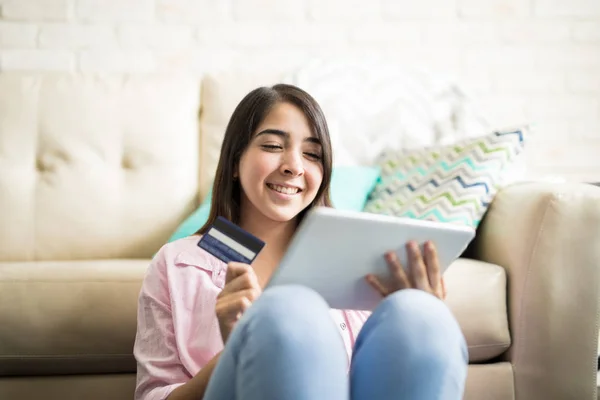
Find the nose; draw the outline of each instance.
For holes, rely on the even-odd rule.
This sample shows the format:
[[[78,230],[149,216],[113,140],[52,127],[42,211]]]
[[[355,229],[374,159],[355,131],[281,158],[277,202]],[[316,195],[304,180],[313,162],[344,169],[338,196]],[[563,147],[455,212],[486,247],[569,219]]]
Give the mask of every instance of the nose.
[[[304,169],[301,154],[296,154],[298,153],[294,151],[290,151],[285,153],[282,162],[281,167],[281,171],[284,175],[293,176],[299,176],[303,175]]]

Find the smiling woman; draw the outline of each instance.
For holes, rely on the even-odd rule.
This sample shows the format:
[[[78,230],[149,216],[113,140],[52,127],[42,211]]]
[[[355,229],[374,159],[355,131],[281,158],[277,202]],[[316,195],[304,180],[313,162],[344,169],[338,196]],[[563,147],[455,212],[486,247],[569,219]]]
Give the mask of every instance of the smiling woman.
[[[218,216],[222,216],[236,224],[242,225],[241,216],[242,207],[260,204],[270,192],[284,192],[286,197],[268,196],[271,201],[288,202],[288,212],[299,212],[297,222],[301,221],[308,205],[332,206],[329,195],[332,165],[332,153],[328,129],[324,115],[315,100],[307,93],[291,85],[280,84],[275,86],[258,88],[247,94],[234,111],[225,133],[212,191],[211,212],[207,221],[196,233],[204,234]],[[284,188],[290,186],[300,188],[300,195],[295,194],[293,198],[287,198],[292,195]],[[278,218],[271,212],[265,210],[270,217]],[[241,188],[247,181],[248,187]],[[255,202],[247,202],[256,197]],[[279,185],[279,191],[274,186]]]
[[[275,105],[259,126],[256,134],[243,154],[239,162],[239,173],[234,171],[234,178],[238,178],[241,186],[241,207],[242,217],[239,222],[241,226],[251,228],[251,225],[266,222],[255,220],[265,218],[271,221],[282,222],[289,221],[309,207],[315,198],[323,180],[322,147],[319,140],[311,130],[306,117],[299,108],[288,103],[281,103]],[[259,213],[249,212],[255,208]]]
[[[203,237],[219,217],[232,222],[264,243],[264,247],[251,262],[224,262],[198,246],[198,235],[176,240],[162,247],[149,267],[139,296],[138,327],[134,349],[138,370],[135,399],[276,400],[349,399],[351,390],[353,399],[393,399],[403,392],[413,394],[405,399],[460,399],[464,388],[467,363],[466,343],[457,322],[441,299],[445,296],[435,246],[428,242],[422,254],[415,242],[409,243],[410,260],[406,273],[396,258],[386,258],[393,279],[383,282],[374,277],[365,278],[383,298],[372,312],[331,309],[322,296],[307,288],[285,284],[263,290],[280,263],[300,222],[307,211],[316,206],[331,206],[329,193],[332,174],[332,150],[326,121],[320,107],[308,93],[294,86],[281,84],[255,89],[244,97],[233,113],[226,130],[212,191],[210,216],[197,233]]]

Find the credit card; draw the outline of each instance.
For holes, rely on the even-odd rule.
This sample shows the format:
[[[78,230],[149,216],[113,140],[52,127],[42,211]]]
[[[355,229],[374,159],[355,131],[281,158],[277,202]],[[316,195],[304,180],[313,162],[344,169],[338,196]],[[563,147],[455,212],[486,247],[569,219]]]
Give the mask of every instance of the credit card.
[[[253,235],[236,225],[222,217],[218,217],[206,234],[204,234],[198,243],[198,246],[225,263],[236,262],[251,264],[263,247],[265,243]]]

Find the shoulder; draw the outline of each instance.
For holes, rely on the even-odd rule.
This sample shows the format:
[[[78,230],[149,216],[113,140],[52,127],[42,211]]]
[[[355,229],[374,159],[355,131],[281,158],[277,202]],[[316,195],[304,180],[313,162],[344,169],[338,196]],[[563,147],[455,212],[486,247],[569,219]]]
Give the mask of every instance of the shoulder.
[[[226,264],[196,245],[202,236],[197,235],[182,238],[163,245],[155,255],[148,270],[148,274],[156,274],[164,276],[181,275],[189,275],[189,273],[201,273],[218,276],[223,275],[226,268]]]

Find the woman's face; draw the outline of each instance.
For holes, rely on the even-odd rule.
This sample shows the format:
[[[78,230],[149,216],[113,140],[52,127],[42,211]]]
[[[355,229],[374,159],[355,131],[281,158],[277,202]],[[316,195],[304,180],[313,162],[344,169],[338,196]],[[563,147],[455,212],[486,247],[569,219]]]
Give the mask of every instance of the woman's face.
[[[275,105],[254,133],[254,137],[240,159],[238,175],[242,189],[241,200],[241,215],[244,220],[264,217],[277,222],[286,222],[293,219],[315,199],[323,178],[322,151],[319,141],[310,128],[307,118],[300,109],[290,103],[280,103]]]

